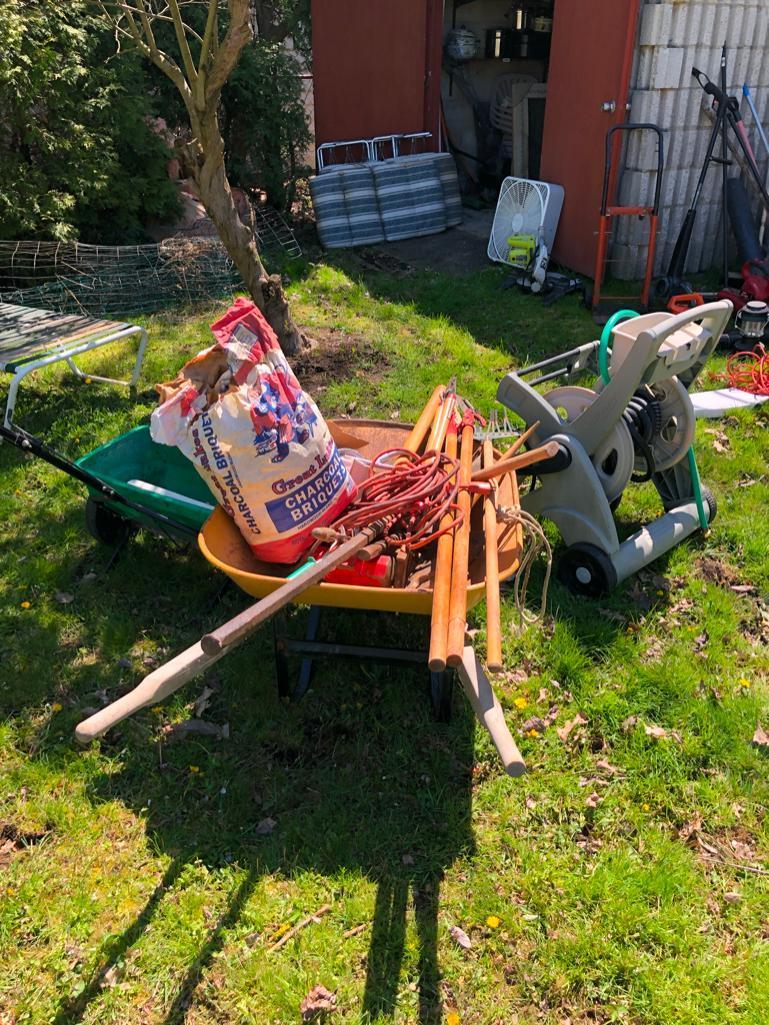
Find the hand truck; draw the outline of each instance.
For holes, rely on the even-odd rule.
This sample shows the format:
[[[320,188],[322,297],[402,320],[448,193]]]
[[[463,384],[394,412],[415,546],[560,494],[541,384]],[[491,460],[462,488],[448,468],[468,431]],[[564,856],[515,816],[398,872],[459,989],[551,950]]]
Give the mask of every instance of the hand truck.
[[[612,219],[621,216],[648,217],[648,235],[646,265],[640,300],[643,309],[648,309],[654,262],[661,187],[664,165],[663,135],[659,126],[651,123],[626,123],[611,127],[606,135],[604,176],[596,255],[593,295],[591,304],[593,313],[599,312],[601,292],[606,266],[606,259]],[[627,206],[609,205],[609,192],[614,183],[612,155],[616,145],[615,132],[651,131],[657,134],[657,165],[654,197],[652,206]],[[629,300],[640,298],[635,296],[615,297],[624,306]]]

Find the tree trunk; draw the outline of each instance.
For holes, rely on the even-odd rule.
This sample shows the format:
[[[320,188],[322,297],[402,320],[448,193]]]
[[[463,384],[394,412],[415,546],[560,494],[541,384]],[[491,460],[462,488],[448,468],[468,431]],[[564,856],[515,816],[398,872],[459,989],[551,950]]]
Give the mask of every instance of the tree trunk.
[[[192,164],[200,198],[220,237],[254,301],[276,334],[282,349],[286,355],[295,355],[307,344],[292,319],[279,274],[268,275],[261,260],[252,231],[239,217],[232,195],[225,168],[224,147],[216,113],[205,112],[193,120]]]

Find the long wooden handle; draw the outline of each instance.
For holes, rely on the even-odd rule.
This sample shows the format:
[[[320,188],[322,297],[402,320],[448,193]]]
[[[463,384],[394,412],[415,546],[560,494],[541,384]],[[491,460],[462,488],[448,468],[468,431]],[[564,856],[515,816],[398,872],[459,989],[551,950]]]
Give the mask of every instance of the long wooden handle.
[[[431,620],[430,644],[428,660],[430,670],[434,672],[443,672],[446,666],[452,562],[454,543],[454,531],[449,531],[438,538],[435,560]],[[456,459],[457,449],[457,431],[455,425],[450,422],[445,444],[446,455]],[[440,529],[448,529],[455,515],[449,511],[441,518]]]
[[[494,495],[484,497],[485,570],[487,629],[487,665],[491,672],[502,672],[502,661],[500,593],[498,549],[498,528]],[[484,469],[494,464],[494,454],[492,440],[488,438],[483,442],[483,457]]]
[[[408,451],[416,453],[432,428],[436,412],[441,405],[446,387],[438,384],[434,390],[403,446]]]
[[[539,447],[496,462],[490,467],[476,471],[471,478],[473,482],[484,482],[510,473],[553,457],[558,453],[560,447],[558,442],[550,441]]]
[[[75,737],[79,743],[86,744],[98,738],[113,726],[141,709],[162,701],[194,677],[207,669],[227,653],[225,648],[213,655],[204,652],[200,641],[196,643],[150,673],[130,692],[83,721],[75,728]]]
[[[502,709],[475,653],[471,646],[465,646],[457,672],[466,694],[480,723],[486,728],[499,754],[506,771],[511,777],[518,777],[526,773],[526,766],[522,756],[507,726]]]
[[[540,425],[540,421],[536,420],[527,429],[516,438],[512,444],[500,457],[500,461],[506,460],[517,453],[526,441],[533,435]]]
[[[450,423],[454,415],[456,407],[456,394],[447,391],[435,417],[429,437],[426,444],[426,451],[440,451],[443,447],[448,431]]]
[[[470,519],[472,502],[470,493],[464,486],[471,480],[474,439],[472,423],[462,427],[461,438],[459,479],[460,489],[458,505],[464,519],[455,532],[451,579],[447,651],[447,665],[455,667],[462,661],[466,624],[469,552],[470,538]]]
[[[328,553],[301,573],[289,579],[269,595],[249,607],[202,638],[200,643],[204,652],[212,655],[237,642],[310,587],[320,582],[331,570],[344,563],[372,541],[378,530],[367,528]]]

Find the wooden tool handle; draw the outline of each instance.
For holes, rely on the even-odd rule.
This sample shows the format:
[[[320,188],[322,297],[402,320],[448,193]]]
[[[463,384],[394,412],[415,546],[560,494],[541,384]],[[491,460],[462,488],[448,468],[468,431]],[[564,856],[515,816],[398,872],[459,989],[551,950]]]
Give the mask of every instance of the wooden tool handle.
[[[499,754],[506,771],[510,776],[517,777],[526,773],[526,766],[522,756],[507,726],[502,709],[472,647],[468,645],[463,648],[462,658],[457,668],[458,675],[479,722],[486,728]]]
[[[274,591],[213,631],[203,636],[200,643],[204,652],[213,655],[237,642],[306,590],[318,583],[333,569],[350,559],[362,548],[371,542],[378,530],[368,527],[312,564],[308,568],[279,587]]]
[[[539,447],[497,462],[490,467],[475,472],[472,476],[472,482],[481,482],[490,480],[496,477],[502,476],[553,457],[558,453],[560,447],[558,442],[551,441]]]
[[[516,438],[512,444],[500,457],[500,461],[506,460],[517,453],[529,438],[533,435],[540,425],[540,421],[536,420],[527,429]]]
[[[102,735],[113,726],[143,708],[160,702],[197,675],[205,671],[227,652],[225,648],[213,655],[204,652],[200,641],[196,643],[147,675],[133,690],[80,723],[75,730],[75,737],[80,744],[88,744]]]
[[[436,412],[441,405],[446,387],[438,384],[434,390],[403,446],[407,450],[413,453],[417,452],[420,446],[432,428]]]
[[[454,532],[449,530],[438,539],[436,549],[431,618],[430,646],[428,659],[430,671],[441,672],[446,668],[448,629]],[[445,443],[445,454],[455,460],[457,452],[457,433],[455,425],[450,423]],[[450,510],[441,518],[440,529],[447,529],[453,521],[454,515]]]
[[[498,551],[497,541],[498,531],[495,501],[493,495],[484,497],[485,570],[487,629],[487,664],[490,671],[499,673],[502,669],[501,620]],[[483,442],[483,457],[484,469],[494,464],[494,454],[492,440],[488,438]]]
[[[430,434],[426,443],[426,451],[439,451],[443,448],[450,424],[456,410],[456,394],[447,390],[443,400],[435,416]]]
[[[461,488],[458,500],[458,506],[464,518],[463,522],[455,532],[452,566],[447,649],[447,664],[454,667],[458,666],[462,659],[466,624],[469,553],[470,537],[470,520],[472,501],[469,491],[461,486],[471,481],[474,439],[472,423],[462,426],[460,456],[459,483]]]

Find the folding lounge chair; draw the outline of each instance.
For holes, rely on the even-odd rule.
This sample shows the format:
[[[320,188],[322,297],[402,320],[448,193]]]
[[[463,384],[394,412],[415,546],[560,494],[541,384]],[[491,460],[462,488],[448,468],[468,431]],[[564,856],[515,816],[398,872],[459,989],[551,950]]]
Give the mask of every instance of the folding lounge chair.
[[[108,321],[75,314],[64,314],[4,303],[0,303],[0,370],[11,375],[4,417],[4,426],[11,427],[20,382],[31,372],[59,361],[65,361],[78,377],[135,387],[138,381],[147,343],[147,335],[142,327],[124,322]],[[87,352],[115,342],[138,337],[139,344],[132,376],[128,382],[90,374],[86,375],[74,362],[74,358]]]

